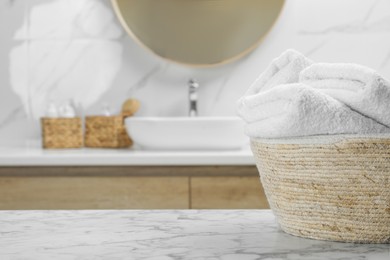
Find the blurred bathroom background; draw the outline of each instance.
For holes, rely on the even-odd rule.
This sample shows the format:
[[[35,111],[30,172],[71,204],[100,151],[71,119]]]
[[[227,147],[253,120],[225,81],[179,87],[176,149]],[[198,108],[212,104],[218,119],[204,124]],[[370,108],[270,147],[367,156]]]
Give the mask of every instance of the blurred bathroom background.
[[[39,119],[43,114],[49,101],[61,102],[71,99],[82,105],[85,114],[99,114],[103,103],[109,104],[113,112],[117,112],[125,99],[133,96],[142,102],[138,116],[186,116],[188,112],[187,88],[186,84],[189,78],[196,78],[200,83],[198,107],[200,116],[235,116],[235,102],[271,60],[287,48],[294,48],[316,61],[329,62],[354,62],[374,68],[385,77],[390,78],[390,0],[287,0],[278,21],[254,51],[235,62],[210,68],[197,68],[180,65],[159,58],[138,45],[124,30],[119,23],[109,0],[0,0],[0,144],[22,142],[40,137]]]

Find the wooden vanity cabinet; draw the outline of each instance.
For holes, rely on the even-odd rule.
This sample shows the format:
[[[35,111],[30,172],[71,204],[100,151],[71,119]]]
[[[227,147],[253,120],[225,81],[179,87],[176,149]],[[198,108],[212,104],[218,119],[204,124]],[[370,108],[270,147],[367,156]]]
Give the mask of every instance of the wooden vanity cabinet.
[[[0,210],[26,209],[228,209],[269,208],[255,166],[113,166],[103,167],[0,167]]]

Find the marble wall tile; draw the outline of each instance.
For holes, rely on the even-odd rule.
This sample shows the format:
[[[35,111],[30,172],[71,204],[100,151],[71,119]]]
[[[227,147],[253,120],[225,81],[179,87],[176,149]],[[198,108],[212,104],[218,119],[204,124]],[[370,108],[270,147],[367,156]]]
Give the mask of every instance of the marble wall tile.
[[[86,114],[99,114],[103,103],[110,104],[113,112],[117,112],[122,102],[129,97],[135,97],[141,100],[142,105],[139,116],[186,116],[188,111],[187,88],[188,78],[195,78],[200,82],[199,99],[199,115],[226,116],[235,115],[235,102],[244,92],[273,58],[288,48],[295,48],[316,61],[329,62],[356,62],[376,69],[386,77],[390,78],[390,1],[384,0],[315,0],[287,0],[280,18],[256,50],[240,60],[233,63],[213,68],[196,68],[183,66],[160,59],[134,42],[123,30],[116,18],[109,0],[0,0],[0,143],[6,140],[24,140],[39,137],[39,119],[44,113],[47,103],[51,100],[59,104],[71,98],[82,106]]]
[[[88,40],[52,41],[33,41],[29,42],[29,82],[32,116],[37,119],[45,113],[45,106],[51,100],[57,103],[61,103],[72,98],[77,103],[81,103],[85,108],[95,103],[104,93],[108,91],[121,65],[122,45],[115,41],[103,40],[96,41],[87,39]],[[12,73],[18,74],[19,70]]]
[[[28,39],[33,40],[54,40],[94,39],[98,40],[103,39],[117,39],[123,36],[123,30],[113,22],[116,18],[107,0],[28,0],[28,5]]]
[[[27,75],[27,51],[26,46],[19,40],[27,36],[27,30],[17,30],[24,25],[27,9],[27,5],[26,1],[16,1],[2,0],[0,3],[0,142],[6,142],[15,141],[31,137],[33,134],[26,130],[31,124],[23,104],[28,100],[28,92],[20,93],[14,91],[10,84],[10,72],[12,66],[19,66],[17,69],[22,72],[16,80],[19,85],[26,84],[28,80]],[[18,65],[12,64],[9,57],[14,48],[19,48],[19,58],[24,61]]]

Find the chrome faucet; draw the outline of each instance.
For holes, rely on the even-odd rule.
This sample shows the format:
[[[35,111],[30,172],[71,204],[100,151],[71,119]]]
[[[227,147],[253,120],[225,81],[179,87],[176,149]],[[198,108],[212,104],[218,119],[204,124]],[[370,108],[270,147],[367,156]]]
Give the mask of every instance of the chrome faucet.
[[[199,85],[194,79],[190,79],[188,82],[189,90],[189,116],[192,117],[196,117],[198,113],[197,108],[198,93],[197,92]]]

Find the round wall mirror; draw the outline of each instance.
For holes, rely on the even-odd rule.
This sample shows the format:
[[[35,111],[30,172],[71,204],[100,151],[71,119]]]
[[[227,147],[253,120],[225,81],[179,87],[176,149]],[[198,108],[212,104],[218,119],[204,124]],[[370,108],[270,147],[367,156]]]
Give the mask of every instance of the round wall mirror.
[[[221,64],[240,58],[255,48],[270,29],[277,19],[285,0],[112,0],[114,9],[125,30],[143,46],[159,56],[169,60],[190,65],[207,66]]]

